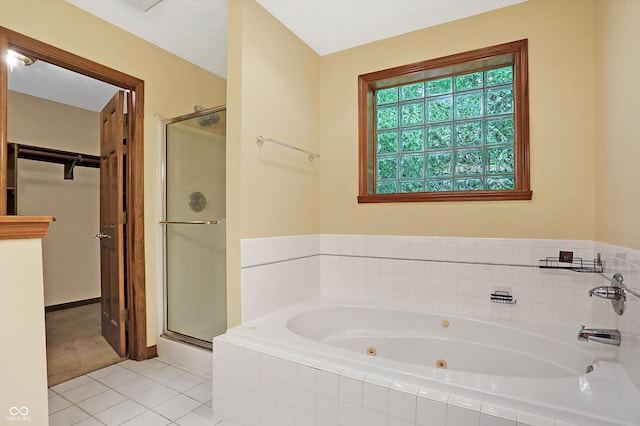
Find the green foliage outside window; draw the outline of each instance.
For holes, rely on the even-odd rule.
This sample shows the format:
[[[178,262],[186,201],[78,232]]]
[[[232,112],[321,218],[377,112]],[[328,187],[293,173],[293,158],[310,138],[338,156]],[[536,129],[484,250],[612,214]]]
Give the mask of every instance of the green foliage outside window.
[[[376,159],[374,191],[378,194],[421,192],[445,192],[486,190],[497,191],[514,189],[515,182],[514,173],[514,66],[504,66],[375,90],[375,147]]]

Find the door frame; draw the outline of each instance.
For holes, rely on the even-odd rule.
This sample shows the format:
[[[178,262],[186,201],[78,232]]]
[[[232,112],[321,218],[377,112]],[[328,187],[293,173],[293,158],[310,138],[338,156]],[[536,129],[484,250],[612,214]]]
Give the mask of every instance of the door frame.
[[[126,180],[126,208],[127,214],[125,230],[127,236],[125,265],[126,275],[125,283],[128,302],[129,318],[127,344],[130,358],[136,360],[142,360],[156,356],[154,347],[147,348],[144,227],[144,146],[143,130],[144,108],[144,81],[95,62],[0,26],[0,52],[5,52],[10,48],[15,48],[24,54],[130,91],[132,102],[128,107],[129,127],[125,170]],[[8,68],[5,60],[0,61],[0,215],[5,215],[7,211],[6,199],[8,143],[7,138],[8,114]]]

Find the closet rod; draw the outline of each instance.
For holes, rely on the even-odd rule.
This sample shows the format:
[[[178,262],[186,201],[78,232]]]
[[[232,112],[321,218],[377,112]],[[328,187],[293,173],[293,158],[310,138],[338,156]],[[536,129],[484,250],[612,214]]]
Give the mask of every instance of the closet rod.
[[[33,146],[23,145],[18,145],[18,157],[20,158],[41,161],[46,161],[50,162],[63,163],[76,160],[76,165],[99,168],[100,166],[99,156],[71,152]]]
[[[83,154],[73,152],[35,146],[16,144],[18,151],[18,158],[62,164],[64,165],[64,179],[73,179],[73,170],[75,166],[80,166],[96,168],[100,168],[100,157],[95,155]]]

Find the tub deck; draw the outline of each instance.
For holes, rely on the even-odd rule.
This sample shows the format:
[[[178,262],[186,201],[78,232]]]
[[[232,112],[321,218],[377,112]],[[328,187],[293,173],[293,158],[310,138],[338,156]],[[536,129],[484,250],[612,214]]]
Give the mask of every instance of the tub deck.
[[[504,407],[509,414],[502,416],[507,420],[517,421],[517,413],[535,416],[562,424],[589,425],[637,425],[640,418],[640,392],[619,363],[614,362],[615,351],[603,345],[579,342],[575,339],[576,330],[566,327],[536,323],[491,321],[501,327],[507,327],[527,333],[540,333],[562,345],[576,346],[582,352],[588,352],[595,361],[593,372],[542,378],[493,375],[440,369],[431,366],[419,365],[360,354],[294,333],[287,325],[292,318],[311,310],[336,306],[349,306],[348,302],[317,298],[308,300],[233,328],[224,335],[214,339],[214,396],[216,377],[216,344],[225,346],[224,352],[230,347],[239,348],[312,368],[318,371],[327,371],[366,383],[387,383],[390,390],[394,386],[406,389],[418,399],[432,395],[441,403],[446,395],[447,401],[468,401],[457,406],[480,413],[487,407]],[[457,320],[456,316],[445,314],[450,321]],[[221,360],[218,369],[231,360]],[[376,305],[375,309],[390,309]],[[413,422],[420,425],[419,418]]]

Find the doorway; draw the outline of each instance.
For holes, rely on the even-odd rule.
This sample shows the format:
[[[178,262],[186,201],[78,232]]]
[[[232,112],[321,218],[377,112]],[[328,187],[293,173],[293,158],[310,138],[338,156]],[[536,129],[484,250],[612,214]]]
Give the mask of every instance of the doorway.
[[[128,309],[121,314],[127,322],[126,344],[128,348],[128,357],[135,360],[143,360],[157,355],[154,347],[147,348],[145,276],[144,261],[143,132],[144,81],[104,66],[0,26],[0,51],[5,52],[10,48],[23,54],[100,81],[125,89],[130,94],[128,107],[128,129],[125,135],[127,147],[122,167],[124,183],[121,190],[121,197],[126,212],[120,218],[127,242],[123,245],[123,289]],[[8,107],[8,67],[5,61],[0,61],[0,108],[3,112],[0,116],[0,195],[0,215],[7,214],[8,174],[8,121],[6,111]]]

